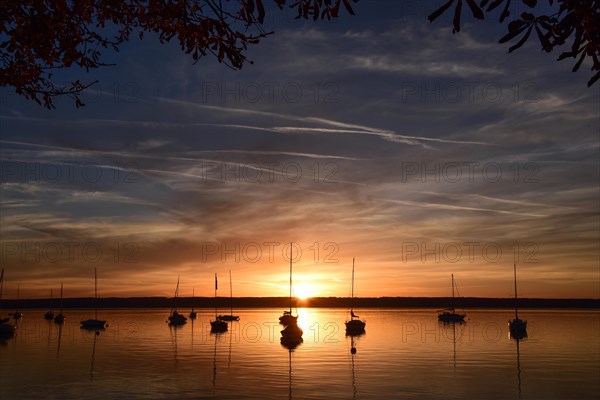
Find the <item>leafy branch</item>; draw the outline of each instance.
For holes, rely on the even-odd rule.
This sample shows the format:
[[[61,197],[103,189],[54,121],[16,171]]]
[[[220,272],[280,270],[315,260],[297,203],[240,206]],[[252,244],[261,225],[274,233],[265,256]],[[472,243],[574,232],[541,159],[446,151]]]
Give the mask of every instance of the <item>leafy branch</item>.
[[[85,71],[111,65],[103,60],[103,52],[107,49],[118,52],[120,45],[128,41],[134,32],[142,39],[145,33],[156,33],[161,43],[177,40],[183,52],[190,54],[195,64],[201,57],[211,54],[220,62],[233,69],[241,69],[248,60],[246,56],[247,49],[272,33],[264,30],[266,11],[262,0],[19,0],[21,1],[0,1],[0,86],[13,86],[17,93],[50,109],[55,107],[53,99],[64,94],[73,99],[77,108],[84,105],[80,96],[84,90],[97,82],[85,83],[76,80],[65,86],[57,83],[53,71],[78,68]],[[338,17],[342,4],[348,13],[355,14],[348,0],[300,0],[288,5],[298,10],[298,18],[313,19]],[[272,0],[280,10],[289,0]]]
[[[571,40],[571,50],[560,53],[558,60],[569,58],[577,59],[572,71],[576,73],[586,58],[591,58],[592,75],[586,86],[591,87],[600,77],[600,0],[548,0],[548,4],[554,12],[549,15],[537,15],[533,13],[538,6],[538,0],[521,0],[532,12],[522,12],[520,16],[508,23],[508,31],[498,42],[503,43],[517,41],[509,49],[509,53],[523,46],[528,41],[534,29],[542,51],[551,52],[557,47],[563,46]],[[484,19],[484,10],[488,13],[503,5],[498,22],[503,23],[511,14],[511,0],[481,0],[479,4],[472,0],[466,0],[474,19]],[[462,6],[463,0],[449,0],[430,15],[428,19],[432,22],[447,11],[454,3],[453,33],[459,32],[461,27]]]

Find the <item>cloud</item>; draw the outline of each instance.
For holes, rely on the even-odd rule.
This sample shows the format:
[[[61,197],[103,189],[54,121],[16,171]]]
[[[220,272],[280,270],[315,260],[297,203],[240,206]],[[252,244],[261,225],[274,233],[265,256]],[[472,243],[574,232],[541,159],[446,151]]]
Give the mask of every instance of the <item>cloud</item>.
[[[300,122],[315,123],[338,128],[349,128],[347,129],[341,129],[306,127],[280,126],[268,127],[261,127],[242,125],[235,125],[235,127],[246,129],[252,129],[283,133],[336,134],[355,134],[376,136],[390,142],[414,145],[424,145],[420,142],[433,142],[459,144],[484,145],[487,146],[495,144],[485,142],[475,141],[448,140],[440,138],[433,138],[418,136],[411,136],[398,134],[393,131],[379,129],[367,126],[346,123],[339,121],[310,116],[298,116],[286,114],[280,114],[264,111],[239,108],[234,108],[199,104],[172,99],[160,98],[161,101],[174,102],[178,104],[228,113],[235,113],[274,118],[283,119]],[[212,124],[218,126],[218,124]]]

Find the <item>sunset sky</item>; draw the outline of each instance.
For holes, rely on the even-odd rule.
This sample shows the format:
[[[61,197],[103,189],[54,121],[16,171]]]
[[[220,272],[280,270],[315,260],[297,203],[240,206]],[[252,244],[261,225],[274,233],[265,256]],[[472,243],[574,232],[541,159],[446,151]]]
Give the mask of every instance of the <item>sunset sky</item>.
[[[1,266],[5,269],[4,298],[14,298],[19,283],[21,298],[46,297],[64,281],[66,297],[93,295],[93,268],[98,268],[99,296],[171,296],[181,275],[181,296],[212,296],[214,272],[219,273],[220,295],[228,295],[228,270],[232,270],[234,296],[285,296],[288,292],[289,242],[295,242],[294,279],[296,295],[305,296],[349,296],[353,256],[356,260],[356,296],[449,296],[450,274],[454,273],[462,296],[512,297],[514,248],[516,243],[520,297],[600,298],[599,251],[599,83],[588,89],[589,65],[571,74],[572,60],[556,62],[558,54],[541,52],[535,38],[513,54],[497,41],[505,32],[494,13],[483,22],[467,20],[459,34],[452,35],[450,15],[430,24],[426,17],[441,2],[361,1],[354,6],[357,15],[319,22],[294,20],[294,11],[270,9],[266,25],[276,33],[247,51],[254,63],[234,72],[208,56],[195,65],[175,42],[161,46],[155,37],[134,38],[116,54],[107,54],[117,65],[82,75],[86,81],[99,80],[83,97],[87,105],[77,110],[68,99],[57,100],[57,109],[48,111],[2,87],[0,103],[1,213],[0,222]]]

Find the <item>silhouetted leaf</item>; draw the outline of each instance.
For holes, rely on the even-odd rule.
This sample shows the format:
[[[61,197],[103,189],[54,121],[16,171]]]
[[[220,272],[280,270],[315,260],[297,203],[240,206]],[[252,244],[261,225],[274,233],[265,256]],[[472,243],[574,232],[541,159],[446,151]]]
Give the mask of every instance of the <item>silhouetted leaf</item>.
[[[552,48],[552,46],[547,36],[543,34],[538,26],[536,24],[535,28],[543,50],[547,51],[545,52],[550,52]]]
[[[455,12],[453,20],[453,33],[459,32],[460,30],[461,14],[462,4],[462,0],[458,0],[456,5]]]
[[[579,59],[574,66],[572,70],[572,72],[576,72],[578,70],[582,63],[586,55],[585,51],[582,51],[581,55]]]
[[[587,85],[589,89],[598,79],[600,79],[600,71],[599,71],[589,80]]]
[[[348,0],[343,0],[344,5],[347,10],[351,15],[355,15],[355,14]]]
[[[474,17],[477,19],[484,19],[484,15],[482,11],[479,7],[474,1],[475,0],[467,0],[467,4],[468,4]]]
[[[501,23],[509,16],[510,16],[510,12],[509,8],[510,6],[511,0],[507,0],[506,3],[505,7],[499,19]]]
[[[562,60],[566,58],[575,57],[576,53],[575,55],[573,52],[562,52],[557,59],[557,61],[558,61]]]
[[[265,14],[265,10],[263,5],[262,0],[256,0],[256,4],[258,12],[257,20],[261,23],[265,22],[264,21]]]
[[[436,19],[442,14],[451,6],[454,1],[455,0],[450,0],[427,17],[430,22],[432,22]]]
[[[495,9],[496,8],[506,0],[495,0],[495,1],[491,3],[487,9],[487,12],[489,12]],[[485,4],[482,4],[482,8],[484,5]],[[488,1],[484,2],[487,3],[487,2]]]
[[[514,45],[509,48],[509,53],[519,48],[526,42],[529,37],[531,33],[532,29],[533,26],[529,26],[529,28],[524,36]]]
[[[535,7],[537,4],[537,0],[522,0],[522,2],[531,8]]]
[[[514,38],[515,37],[524,30],[527,26],[523,21],[517,20],[516,21],[512,21],[509,25],[509,33],[508,33],[499,40],[499,43],[504,43]]]
[[[535,16],[533,14],[525,12],[524,11],[521,15],[521,19],[527,22],[529,22],[535,20]]]

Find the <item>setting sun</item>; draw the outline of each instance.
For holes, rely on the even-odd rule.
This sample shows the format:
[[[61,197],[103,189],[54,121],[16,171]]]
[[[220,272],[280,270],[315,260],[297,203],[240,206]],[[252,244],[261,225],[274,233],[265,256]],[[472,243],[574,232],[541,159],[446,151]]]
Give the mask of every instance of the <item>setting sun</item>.
[[[306,300],[307,298],[314,297],[318,295],[318,291],[314,284],[313,285],[309,283],[300,283],[296,285],[294,285],[294,293],[296,297],[300,300]]]

